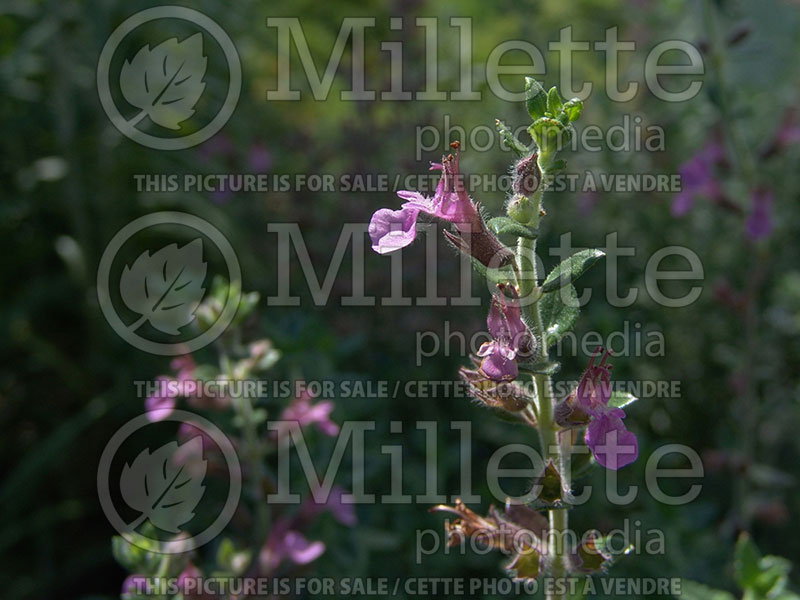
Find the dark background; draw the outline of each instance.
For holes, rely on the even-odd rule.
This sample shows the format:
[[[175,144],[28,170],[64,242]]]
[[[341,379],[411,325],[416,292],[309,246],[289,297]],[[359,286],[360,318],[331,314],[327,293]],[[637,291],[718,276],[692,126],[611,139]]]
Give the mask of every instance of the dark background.
[[[629,411],[627,424],[639,437],[642,458],[664,443],[684,443],[703,455],[706,470],[701,497],[685,507],[658,504],[644,491],[644,459],[620,472],[621,486],[640,485],[640,496],[630,507],[607,507],[601,499],[572,512],[575,529],[612,529],[625,517],[666,533],[666,555],[626,557],[613,571],[617,576],[686,577],[731,590],[732,551],[738,531],[749,530],[762,551],[795,559],[800,551],[797,491],[800,311],[798,147],[788,143],[798,94],[799,15],[797,2],[597,0],[528,2],[298,1],[192,3],[220,24],[237,46],[244,70],[242,96],[231,119],[216,137],[193,149],[166,153],[144,148],[118,134],[100,107],[94,73],[100,50],[112,29],[147,3],[7,1],[0,19],[1,200],[0,205],[0,424],[0,512],[0,587],[7,598],[115,598],[126,574],[109,553],[112,530],[99,505],[95,486],[97,460],[112,433],[143,409],[131,383],[167,372],[167,360],[134,350],[114,333],[101,314],[94,289],[98,259],[114,233],[137,216],[160,210],[187,210],[215,224],[232,241],[242,266],[245,290],[276,293],[275,235],[266,233],[269,222],[298,222],[318,274],[323,276],[344,223],[365,222],[377,207],[399,205],[393,193],[270,192],[261,194],[136,193],[133,174],[251,172],[255,152],[267,152],[269,173],[423,173],[445,146],[415,160],[415,127],[442,126],[444,115],[468,130],[501,118],[516,126],[529,122],[523,106],[495,98],[485,85],[485,58],[500,41],[522,38],[541,48],[547,61],[546,86],[558,83],[558,57],[545,48],[569,24],[576,40],[602,41],[607,27],[619,27],[619,39],[636,41],[638,51],[622,55],[621,79],[639,81],[640,92],[630,103],[612,103],[604,93],[604,54],[594,51],[574,54],[575,78],[595,84],[578,127],[618,124],[626,113],[665,130],[664,152],[568,152],[569,172],[674,173],[712,139],[722,140],[727,155],[714,169],[725,200],[699,197],[688,215],[673,217],[670,193],[550,193],[541,247],[556,246],[560,234],[570,230],[576,247],[604,246],[607,233],[618,232],[620,245],[635,247],[637,256],[620,259],[618,289],[640,288],[638,300],[625,310],[607,305],[602,268],[590,272],[580,283],[593,289],[594,299],[584,310],[576,333],[618,331],[626,321],[665,335],[665,356],[626,356],[615,359],[615,379],[680,381],[680,397],[644,398]],[[261,306],[248,326],[255,335],[269,337],[285,355],[270,377],[312,379],[451,380],[465,356],[436,356],[414,367],[415,331],[444,332],[444,322],[468,335],[483,329],[486,307],[346,307],[338,299],[350,293],[348,251],[328,304],[314,307],[293,252],[293,292],[304,298],[299,308]],[[344,16],[375,16],[377,26],[366,30],[368,88],[388,89],[388,54],[378,51],[381,40],[403,41],[405,90],[424,88],[424,30],[412,26],[414,16],[439,16],[439,89],[458,90],[458,30],[447,25],[451,16],[472,16],[475,86],[484,99],[470,102],[340,102],[337,91],[349,88],[350,52],[346,51],[328,100],[314,102],[293,52],[294,86],[303,93],[298,102],[266,102],[266,91],[276,87],[276,32],[266,27],[267,16],[300,16],[318,69],[325,63]],[[496,448],[510,441],[531,442],[532,432],[494,419],[463,397],[344,400],[337,403],[333,419],[375,419],[379,427],[371,437],[366,488],[380,491],[388,480],[388,461],[378,453],[381,443],[403,443],[408,494],[423,489],[424,437],[414,421],[438,420],[439,491],[449,494],[459,490],[458,432],[450,429],[450,420],[473,420],[473,480],[487,507],[486,462]],[[358,506],[359,525],[351,530],[325,522],[314,533],[329,549],[306,573],[359,576],[501,576],[499,555],[431,556],[414,565],[415,530],[441,527],[441,517],[427,514],[427,504]],[[706,67],[702,92],[689,102],[666,104],[648,93],[642,65],[648,49],[667,39],[687,40],[703,48]],[[668,245],[688,246],[701,257],[705,272],[701,299],[685,309],[663,308],[644,292],[644,268],[653,251]],[[753,186],[768,186],[774,194],[773,231],[754,243],[744,232]],[[466,173],[504,173],[511,157],[496,144],[488,152],[464,151],[462,164]],[[405,291],[412,296],[424,293],[423,242],[404,251]],[[368,294],[389,296],[389,259],[366,254]],[[438,266],[441,294],[458,295],[458,259],[442,244]],[[562,376],[576,380],[589,357],[562,355]],[[214,99],[226,88],[225,72],[212,63],[206,78]],[[500,213],[504,196],[489,190],[478,197],[491,212]],[[320,456],[332,449],[333,441],[312,433]],[[405,436],[390,434],[389,420],[403,420]],[[392,16],[406,17],[402,32],[389,31]],[[505,87],[521,90],[520,77],[504,76]],[[503,62],[525,65],[525,55],[510,53]]]

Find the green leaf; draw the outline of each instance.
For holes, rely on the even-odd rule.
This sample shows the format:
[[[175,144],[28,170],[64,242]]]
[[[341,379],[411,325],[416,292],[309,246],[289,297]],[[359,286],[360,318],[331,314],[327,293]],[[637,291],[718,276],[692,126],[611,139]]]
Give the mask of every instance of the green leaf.
[[[547,97],[547,111],[551,113],[552,115],[557,117],[563,108],[563,101],[560,96],[555,85],[549,91]]]
[[[558,159],[553,161],[546,170],[546,174],[554,174],[565,169],[568,163],[563,159]]]
[[[535,121],[528,129],[531,135],[542,150],[552,151],[556,151],[563,145],[559,142],[564,136],[564,125],[554,118],[546,117],[541,117]]]
[[[578,252],[569,257],[562,262],[549,273],[542,287],[542,291],[546,293],[556,290],[574,281],[587,270],[600,258],[606,254],[600,249],[586,249]]]
[[[515,281],[515,275],[511,265],[499,269],[493,268],[489,268],[473,257],[470,257],[473,267],[478,274],[489,282],[495,285],[499,283],[510,283]]]
[[[734,572],[736,581],[741,589],[745,589],[753,587],[756,582],[760,572],[759,566],[760,554],[757,548],[750,538],[746,533],[742,533],[736,543],[734,555]]]
[[[759,567],[760,571],[756,583],[753,587],[759,593],[771,598],[784,591],[788,580],[788,575],[791,568],[791,564],[787,559],[777,556],[769,555],[762,558],[759,562]]]
[[[733,595],[725,591],[714,589],[693,581],[682,579],[680,587],[680,596],[675,597],[684,600],[736,600]]]
[[[575,97],[563,104],[563,109],[570,121],[576,121],[580,116],[582,112],[583,102],[579,99]]]
[[[628,392],[618,391],[614,391],[611,396],[609,400],[608,405],[610,407],[622,408],[635,402],[639,399],[632,394]]]
[[[540,310],[545,332],[545,347],[550,347],[571,330],[575,323],[579,314],[579,302],[575,288],[570,284],[558,292],[543,295],[540,301]]]
[[[531,239],[535,239],[539,236],[537,232],[508,217],[502,216],[491,218],[487,223],[487,225],[491,231],[498,235],[505,234]]]
[[[536,120],[542,117],[547,110],[547,94],[539,82],[530,77],[525,77],[525,97],[527,110],[532,119]]]
[[[514,136],[513,132],[506,126],[506,124],[498,119],[495,120],[496,127],[501,139],[502,143],[516,154],[520,159],[526,156],[531,152],[528,148]]]

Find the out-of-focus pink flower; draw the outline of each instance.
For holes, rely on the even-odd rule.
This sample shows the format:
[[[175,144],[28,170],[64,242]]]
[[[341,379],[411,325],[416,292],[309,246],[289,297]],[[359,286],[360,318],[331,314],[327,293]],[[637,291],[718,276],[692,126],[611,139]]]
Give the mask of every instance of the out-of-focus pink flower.
[[[250,147],[248,159],[249,167],[252,172],[260,173],[265,172],[272,166],[272,155],[264,145],[257,143]]]
[[[202,448],[204,451],[209,450],[214,450],[218,448],[217,444],[207,432],[189,422],[182,422],[178,429],[177,436],[178,440],[182,443],[194,438],[200,436],[202,443]]]
[[[272,573],[287,559],[298,565],[305,565],[319,558],[325,551],[325,544],[320,541],[310,541],[299,532],[291,529],[292,519],[283,518],[275,521],[267,541],[260,552],[259,559],[260,567],[264,573]]]
[[[298,396],[294,398],[281,414],[280,421],[296,421],[301,428],[314,424],[319,431],[328,436],[336,436],[339,431],[339,426],[329,418],[334,408],[334,403],[328,400],[312,403],[313,398],[308,392],[304,392]],[[286,432],[282,429],[278,429],[276,434],[280,437]]]
[[[793,107],[785,112],[773,139],[761,152],[761,158],[769,158],[781,152],[793,144],[800,142],[800,123],[798,122],[797,109]]]
[[[745,223],[745,232],[748,238],[752,241],[758,241],[767,237],[772,233],[773,227],[772,207],[774,198],[771,190],[761,188],[754,191],[751,197],[751,211]]]
[[[211,192],[211,199],[213,203],[219,205],[223,205],[227,203],[233,196],[233,192],[229,189],[225,188],[227,189],[221,190],[218,189]]]
[[[200,579],[202,578],[202,572],[194,565],[190,561],[179,575],[177,581],[177,586],[185,600],[199,600],[203,597]]]
[[[317,502],[312,495],[304,500],[300,512],[301,519],[305,521],[313,519],[322,512],[327,511],[340,523],[347,526],[352,527],[357,524],[357,519],[354,505],[343,501],[343,495],[347,492],[340,486],[333,486],[324,501]]]
[[[233,153],[235,148],[232,140],[226,133],[219,133],[201,145],[198,150],[202,158],[207,160],[212,158],[227,157]]]
[[[176,395],[170,394],[169,383],[173,381],[172,378],[165,376],[160,376],[155,379],[160,389],[156,393],[145,400],[145,407],[147,419],[153,422],[161,421],[169,417],[172,413],[176,405]]]
[[[121,590],[121,594],[123,598],[134,597],[148,594],[149,578],[143,575],[137,574],[130,574],[123,582]]]
[[[681,178],[682,188],[681,192],[674,196],[672,202],[671,209],[673,216],[682,216],[689,212],[698,196],[704,196],[713,200],[720,200],[723,196],[722,188],[715,178],[714,168],[725,160],[724,147],[718,141],[712,140],[699,152],[679,167],[679,173]]]
[[[156,382],[159,388],[156,393],[145,400],[145,408],[148,420],[155,422],[163,420],[169,417],[175,408],[178,397],[185,395],[183,391],[183,384],[193,378],[196,365],[192,356],[188,354],[173,358],[170,367],[176,373],[174,377],[163,375],[157,377]]]

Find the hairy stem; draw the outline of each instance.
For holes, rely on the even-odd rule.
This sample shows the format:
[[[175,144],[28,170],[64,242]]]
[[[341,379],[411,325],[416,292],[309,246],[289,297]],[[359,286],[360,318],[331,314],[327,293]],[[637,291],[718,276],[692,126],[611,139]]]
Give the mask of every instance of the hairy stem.
[[[544,363],[550,359],[538,299],[539,292],[537,288],[538,278],[536,262],[536,240],[519,237],[517,251],[517,260],[519,272],[523,275],[520,282],[520,296],[524,304],[523,311],[539,342],[538,351],[538,360]],[[550,375],[537,374],[533,376],[536,391],[539,438],[545,462],[552,460],[561,475],[564,471],[564,463],[561,450],[557,437],[557,427],[554,421],[554,401]],[[565,571],[563,542],[568,525],[567,509],[549,509],[548,514],[550,533],[548,544],[548,562],[550,563],[553,577],[562,577]],[[561,600],[564,596],[554,591],[547,596],[548,600]]]

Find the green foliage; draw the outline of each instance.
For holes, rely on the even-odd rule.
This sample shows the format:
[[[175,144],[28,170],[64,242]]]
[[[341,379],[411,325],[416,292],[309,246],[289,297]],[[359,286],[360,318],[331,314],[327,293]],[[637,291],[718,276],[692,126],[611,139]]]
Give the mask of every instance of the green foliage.
[[[535,239],[539,236],[536,231],[523,225],[511,218],[503,216],[499,216],[491,219],[486,224],[493,233],[500,235],[507,235],[517,237],[523,237],[529,239]]]
[[[545,337],[544,343],[548,348],[554,344],[574,327],[580,311],[577,293],[573,285],[568,284],[556,292],[543,295],[539,302],[544,327]]]
[[[544,293],[552,292],[561,288],[564,286],[573,282],[596,263],[599,258],[605,256],[604,251],[597,249],[588,249],[577,252],[563,261],[550,272],[546,278],[541,288]]]

